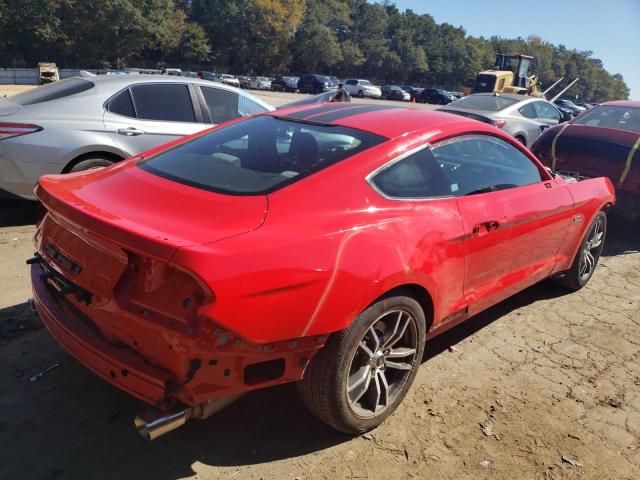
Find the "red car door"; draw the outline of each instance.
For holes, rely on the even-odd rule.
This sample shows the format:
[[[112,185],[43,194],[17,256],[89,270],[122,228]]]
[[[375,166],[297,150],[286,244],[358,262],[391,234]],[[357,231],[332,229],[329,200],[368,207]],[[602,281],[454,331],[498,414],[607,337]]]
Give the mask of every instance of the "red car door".
[[[566,187],[556,182],[530,158],[517,148],[503,140],[487,135],[465,135],[434,146],[433,153],[450,177],[463,222],[464,232],[465,269],[464,290],[471,314],[476,313],[544,278],[550,274],[555,264],[556,255],[571,221],[572,199]]]

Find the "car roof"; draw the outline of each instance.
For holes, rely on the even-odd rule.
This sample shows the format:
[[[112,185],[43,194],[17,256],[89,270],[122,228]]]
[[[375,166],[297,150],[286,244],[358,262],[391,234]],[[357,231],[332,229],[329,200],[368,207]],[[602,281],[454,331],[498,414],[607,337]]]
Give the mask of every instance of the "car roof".
[[[476,93],[468,96],[497,96],[502,97],[509,98],[520,101],[529,100],[546,100],[545,98],[537,97],[526,95],[510,93],[501,93],[490,92],[486,93]]]
[[[265,114],[300,121],[343,126],[366,131],[389,138],[395,138],[410,132],[421,130],[431,130],[434,135],[440,134],[449,127],[456,125],[469,131],[493,131],[500,132],[497,128],[457,115],[430,110],[405,108],[401,107],[369,104],[341,103],[325,103],[323,104],[313,104],[301,107],[284,108]]]
[[[93,82],[97,87],[118,88],[123,88],[127,85],[134,83],[189,83],[200,84],[206,86],[214,85],[218,87],[232,91],[238,91],[234,87],[230,87],[220,83],[191,77],[166,75],[148,74],[130,74],[126,75],[99,75],[92,77],[84,77],[82,80]]]
[[[611,101],[603,103],[599,105],[618,106],[623,107],[640,108],[640,101],[620,100],[616,101]]]
[[[99,75],[91,77],[71,77],[79,80],[91,82],[95,85],[95,92],[100,95],[106,95],[110,96],[120,90],[125,88],[129,85],[147,83],[165,83],[169,84],[174,83],[179,83],[183,84],[188,83],[211,87],[232,92],[252,100],[266,108],[273,109],[273,107],[264,101],[238,88],[221,83],[194,77],[145,74],[130,74],[126,75]]]

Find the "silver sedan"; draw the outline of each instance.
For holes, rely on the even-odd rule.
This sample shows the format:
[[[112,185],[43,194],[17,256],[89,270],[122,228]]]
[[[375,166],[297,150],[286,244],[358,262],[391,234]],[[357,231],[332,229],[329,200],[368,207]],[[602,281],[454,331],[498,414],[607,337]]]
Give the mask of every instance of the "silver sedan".
[[[34,199],[33,189],[42,174],[74,172],[108,165],[154,147],[231,119],[274,109],[270,105],[238,89],[222,84],[194,78],[142,75],[125,75],[121,76],[99,76],[88,78],[73,78],[53,83],[0,100],[0,188],[27,199]]]
[[[478,93],[459,99],[438,110],[461,115],[495,125],[513,136],[526,146],[530,146],[539,135],[547,128],[568,120],[553,104],[543,98],[513,94],[491,93]]]

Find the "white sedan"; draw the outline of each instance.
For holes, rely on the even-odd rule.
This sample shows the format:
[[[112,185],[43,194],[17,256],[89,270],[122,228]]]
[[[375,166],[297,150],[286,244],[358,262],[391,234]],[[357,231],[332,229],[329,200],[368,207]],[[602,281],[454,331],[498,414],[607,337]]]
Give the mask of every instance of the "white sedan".
[[[377,98],[381,98],[382,94],[381,89],[370,82],[371,81],[360,79],[349,79],[344,82],[344,87],[350,95],[359,97],[360,98],[368,97]]]

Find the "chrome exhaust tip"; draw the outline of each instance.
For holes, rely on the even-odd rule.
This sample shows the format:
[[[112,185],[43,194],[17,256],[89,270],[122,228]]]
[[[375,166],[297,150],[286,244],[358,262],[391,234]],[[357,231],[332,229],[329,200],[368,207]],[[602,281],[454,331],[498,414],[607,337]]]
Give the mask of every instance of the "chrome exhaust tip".
[[[192,416],[192,408],[185,409],[163,414],[157,415],[157,412],[152,412],[136,416],[134,423],[137,430],[146,440],[153,440],[164,434],[183,426]]]
[[[182,409],[167,413],[156,411],[147,412],[136,416],[134,423],[137,430],[146,440],[153,440],[165,434],[182,426],[191,418],[200,419],[205,419],[224,408],[242,396],[243,393],[211,400],[191,407],[186,407]]]

